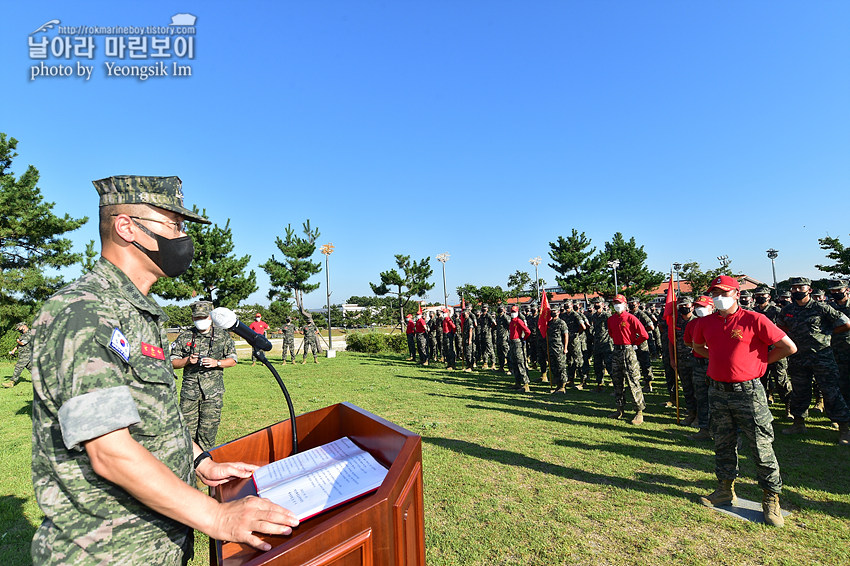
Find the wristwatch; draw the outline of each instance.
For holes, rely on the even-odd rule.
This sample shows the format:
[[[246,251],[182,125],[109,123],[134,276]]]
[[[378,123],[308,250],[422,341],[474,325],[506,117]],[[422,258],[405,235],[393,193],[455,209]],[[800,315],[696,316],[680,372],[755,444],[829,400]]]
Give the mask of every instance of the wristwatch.
[[[194,463],[193,462],[194,469],[197,469],[200,464],[206,459],[209,458],[211,459],[211,455],[208,451],[204,451],[195,458]]]
[[[217,360],[217,367],[221,367],[221,360]]]

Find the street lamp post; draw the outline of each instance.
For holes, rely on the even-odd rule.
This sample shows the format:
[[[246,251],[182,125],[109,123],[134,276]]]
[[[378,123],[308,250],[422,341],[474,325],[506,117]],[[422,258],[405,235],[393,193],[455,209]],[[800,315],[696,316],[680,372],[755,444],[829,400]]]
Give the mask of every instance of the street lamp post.
[[[331,322],[330,300],[331,294],[329,286],[329,255],[334,251],[334,247],[332,243],[328,243],[321,247],[321,253],[325,255],[326,261],[326,276],[327,298],[327,310],[328,332],[328,346],[329,350],[332,349]]]
[[[538,306],[540,303],[540,291],[538,271],[538,267],[542,260],[541,257],[537,256],[528,260],[534,266],[535,270],[535,276],[537,295],[537,300]]]
[[[617,269],[621,262],[617,259],[607,261],[608,266],[613,269],[614,276],[615,290],[615,294],[619,293],[619,289],[617,277]]]
[[[772,267],[772,271],[774,286],[774,293],[778,293],[777,287],[777,283],[775,267],[775,260],[778,256],[778,250],[771,248],[766,251],[768,256],[771,261]]]
[[[722,256],[717,256],[717,258],[721,265],[723,269],[729,268],[728,267],[730,263],[731,263],[728,255],[720,255]]]
[[[445,265],[449,258],[450,258],[450,254],[446,252],[437,255],[436,258],[442,265],[443,284],[444,290],[444,307],[448,308],[447,307],[447,290],[446,286]]]
[[[673,268],[675,272],[676,276],[677,290],[678,295],[681,295],[681,290],[679,276],[679,270],[681,269],[682,265],[681,263],[675,262],[677,263],[673,263]]]

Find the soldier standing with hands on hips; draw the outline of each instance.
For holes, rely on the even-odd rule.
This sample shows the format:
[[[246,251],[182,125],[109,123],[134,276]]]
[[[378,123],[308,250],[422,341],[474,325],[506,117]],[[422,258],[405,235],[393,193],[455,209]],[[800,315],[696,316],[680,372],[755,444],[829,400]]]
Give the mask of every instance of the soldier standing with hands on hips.
[[[734,505],[737,500],[733,485],[739,473],[737,448],[739,434],[743,433],[753,446],[759,486],[763,489],[762,507],[765,523],[781,527],[784,523],[779,501],[782,484],[778,463],[772,447],[773,438],[772,415],[768,406],[766,394],[760,379],[769,364],[794,353],[797,349],[793,341],[763,314],[741,308],[738,304],[739,284],[734,277],[720,276],[714,279],[709,289],[716,312],[700,319],[693,330],[694,352],[708,359],[710,426],[714,439],[715,461],[715,473],[719,483],[714,492],[699,499],[706,506]]]
[[[638,318],[629,312],[625,297],[621,295],[616,295],[612,302],[615,313],[607,319],[608,332],[613,342],[612,371],[612,381],[614,387],[616,410],[608,416],[615,419],[621,419],[624,415],[625,403],[624,386],[628,383],[636,408],[636,414],[630,422],[634,425],[639,425],[644,422],[643,411],[646,407],[640,381],[640,370],[636,353],[637,347],[648,339],[648,334],[645,328]]]
[[[222,504],[195,488],[196,477],[210,487],[250,476],[257,465],[216,462],[192,440],[178,406],[173,368],[166,356],[165,312],[147,293],[158,278],[179,276],[190,266],[194,252],[192,240],[184,231],[184,221],[210,222],[183,206],[181,183],[178,177],[115,176],[93,182],[100,196],[99,226],[102,251],[92,270],[48,299],[33,324],[33,434],[32,475],[36,499],[45,517],[34,536],[31,547],[33,563],[41,565],[67,564],[184,565],[193,554],[193,528],[216,539],[240,542],[265,551],[272,547],[253,533],[288,535],[299,522],[290,511],[256,496]]]
[[[171,358],[173,369],[183,369],[183,377],[180,395],[180,408],[192,438],[201,448],[208,449],[214,447],[217,431],[220,421],[225,389],[223,379],[223,368],[236,366],[237,357],[233,339],[227,331],[213,328],[211,316],[213,303],[206,301],[197,301],[191,305],[194,328],[181,332],[171,346]]]

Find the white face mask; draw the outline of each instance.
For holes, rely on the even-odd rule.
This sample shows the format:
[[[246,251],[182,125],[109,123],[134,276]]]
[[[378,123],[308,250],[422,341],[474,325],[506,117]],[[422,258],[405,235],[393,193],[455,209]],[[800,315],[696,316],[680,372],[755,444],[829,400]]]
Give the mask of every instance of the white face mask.
[[[195,327],[202,332],[206,332],[211,326],[212,322],[210,318],[195,320],[194,323]]]
[[[712,298],[715,308],[718,310],[725,311],[729,309],[734,305],[736,300],[735,297],[717,296]]]
[[[627,305],[623,303],[617,303],[613,305],[614,310],[618,313],[622,313],[627,309]]]
[[[701,318],[709,315],[713,312],[712,311],[711,307],[696,307],[695,312],[696,316]]]
[[[511,314],[511,318],[514,319],[518,317],[518,313],[514,313],[516,312],[512,313]]]

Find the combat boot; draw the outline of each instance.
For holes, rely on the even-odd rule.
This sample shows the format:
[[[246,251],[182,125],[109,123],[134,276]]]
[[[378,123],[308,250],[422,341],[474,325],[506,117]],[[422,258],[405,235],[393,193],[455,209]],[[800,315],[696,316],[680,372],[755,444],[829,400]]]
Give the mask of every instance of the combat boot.
[[[719,480],[717,489],[709,495],[700,497],[700,502],[707,507],[737,505],[737,498],[734,489],[735,480]]]
[[[561,386],[551,392],[553,394],[565,394],[566,392],[565,390],[565,386],[562,384]]]
[[[806,431],[805,419],[801,417],[793,417],[794,420],[792,426],[789,427],[782,430],[782,433],[787,435],[804,434]]]
[[[635,416],[630,422],[633,425],[639,425],[643,424],[644,420],[643,414],[641,410],[638,410]]]
[[[694,411],[689,411],[686,417],[682,422],[683,427],[684,426],[689,426],[693,424],[696,420],[698,414]]]
[[[667,408],[671,408],[675,406],[675,394],[671,392],[669,395],[669,400],[663,405]]]
[[[624,412],[622,409],[618,408],[613,412],[608,415],[608,417],[614,419],[618,420],[623,418],[624,414]]]
[[[688,439],[695,440],[710,440],[712,437],[708,429],[704,428],[700,428],[696,433],[689,435]]]
[[[526,384],[524,384],[522,388],[521,388],[518,390],[525,393],[529,393],[530,391],[530,386],[527,382]]]
[[[548,375],[547,372],[543,372],[541,375],[541,383],[549,383]]]
[[[838,445],[846,446],[850,445],[850,423],[846,422],[841,422],[843,423],[838,423],[839,437]]]
[[[282,365],[286,365],[287,363],[285,359],[282,361]]]
[[[765,489],[762,503],[762,507],[764,516],[764,523],[776,527],[782,527],[784,524],[784,518],[782,515],[779,499],[779,494]]]
[[[813,410],[818,411],[822,413],[824,412],[824,402],[823,397],[818,397],[815,404],[813,408]]]
[[[306,358],[304,359],[302,359],[302,365],[305,365],[306,363]]]

